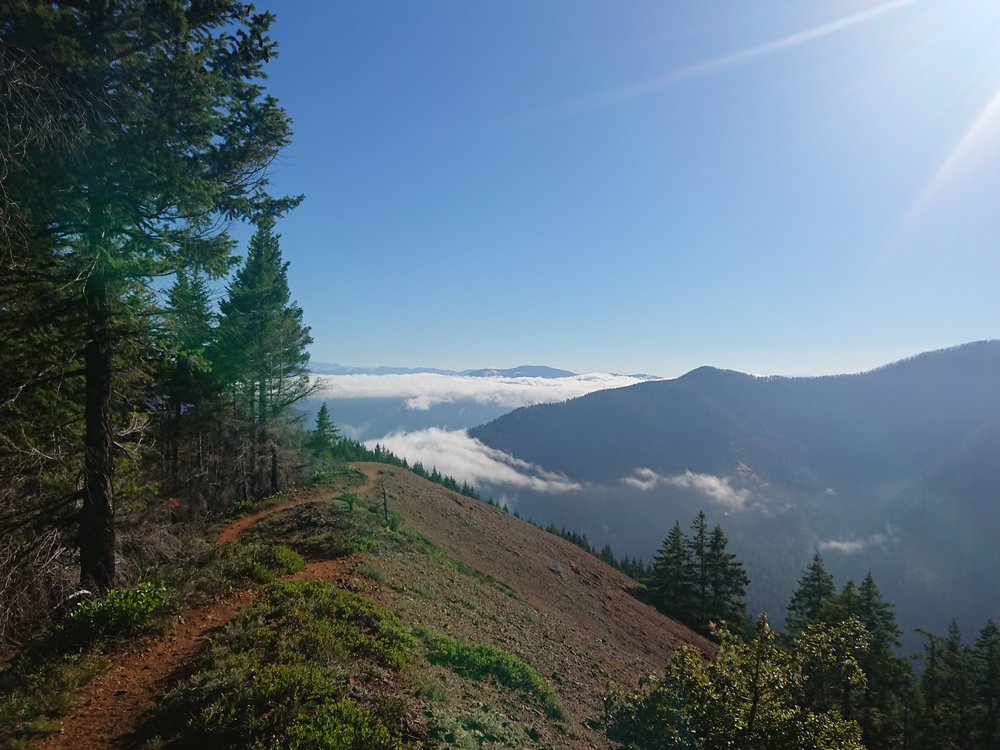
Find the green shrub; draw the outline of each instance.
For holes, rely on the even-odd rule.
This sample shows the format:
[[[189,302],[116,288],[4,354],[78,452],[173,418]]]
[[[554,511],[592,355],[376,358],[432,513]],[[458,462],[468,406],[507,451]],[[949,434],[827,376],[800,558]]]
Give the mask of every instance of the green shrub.
[[[503,686],[521,691],[545,701],[555,694],[552,686],[538,674],[534,667],[514,654],[493,646],[465,642],[422,628],[417,633],[424,641],[428,649],[428,658],[431,663],[448,666],[459,675],[477,680],[492,676]]]
[[[380,697],[389,673],[400,669],[409,662],[415,642],[396,617],[369,600],[319,581],[283,581],[266,586],[257,600],[230,622],[210,646],[192,675],[169,695],[147,729],[161,735],[164,729],[184,736],[170,738],[174,745],[311,748],[400,748],[404,709]]]
[[[283,744],[291,750],[327,749],[332,750],[387,750],[403,747],[400,735],[393,732],[372,712],[352,700],[344,700],[334,703],[328,703],[291,726]]]
[[[298,553],[282,545],[258,543],[241,543],[237,542],[224,548],[221,553],[221,567],[224,578],[233,583],[268,583],[283,575],[298,572],[304,567],[304,560]]]
[[[132,634],[138,632],[148,624],[154,614],[168,602],[169,596],[165,585],[145,582],[132,589],[111,589],[103,598],[81,601],[70,613],[60,626],[61,635],[74,644],[87,643],[100,638]]]

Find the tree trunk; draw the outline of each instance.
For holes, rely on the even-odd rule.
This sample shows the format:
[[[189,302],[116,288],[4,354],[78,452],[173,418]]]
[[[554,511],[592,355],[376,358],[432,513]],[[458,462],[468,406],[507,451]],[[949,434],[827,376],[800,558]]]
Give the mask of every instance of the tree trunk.
[[[114,482],[113,439],[111,417],[112,351],[109,296],[106,283],[92,275],[85,287],[88,341],[84,352],[85,368],[85,449],[83,507],[81,512],[79,537],[81,570],[81,584],[103,592],[112,586],[115,576]]]

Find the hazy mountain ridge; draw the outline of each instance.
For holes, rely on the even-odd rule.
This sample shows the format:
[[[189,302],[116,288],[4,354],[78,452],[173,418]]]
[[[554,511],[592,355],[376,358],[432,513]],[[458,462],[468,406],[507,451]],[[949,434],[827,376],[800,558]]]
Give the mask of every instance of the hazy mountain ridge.
[[[1000,425],[1000,341],[990,341],[925,354],[862,374],[805,378],[759,377],[704,366],[674,380],[656,381],[591,394],[562,403],[524,407],[469,432],[487,444],[575,478],[614,482],[640,466],[666,472],[732,473],[741,462],[767,480],[815,489],[880,481],[919,471],[978,432]]]
[[[928,353],[859,374],[805,378],[761,377],[703,366],[679,378],[598,392],[563,403],[524,407],[469,432],[488,445],[588,485],[588,490],[573,498],[522,497],[521,511],[586,530],[602,543],[606,537],[619,551],[652,555],[654,528],[661,539],[676,516],[684,521],[698,505],[723,515],[735,549],[747,562],[752,577],[751,604],[779,614],[811,549],[821,549],[840,581],[872,571],[889,599],[897,604],[903,625],[941,631],[952,616],[969,630],[1000,614],[1000,604],[992,594],[1000,571],[996,535],[1000,516],[1000,341],[985,341]]]
[[[519,377],[550,378],[572,377],[578,374],[570,371],[541,365],[521,365],[510,368],[485,368],[461,370],[462,371],[424,367],[398,367],[388,366],[366,367],[345,366],[336,363],[310,362],[308,368],[310,372],[317,374],[342,375],[359,375],[433,374],[472,377],[494,377],[515,378]]]

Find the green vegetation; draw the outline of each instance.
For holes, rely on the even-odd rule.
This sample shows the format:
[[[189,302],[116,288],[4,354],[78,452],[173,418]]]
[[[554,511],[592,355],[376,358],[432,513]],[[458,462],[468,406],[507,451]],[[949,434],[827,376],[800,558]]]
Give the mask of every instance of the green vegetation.
[[[549,702],[554,695],[553,687],[540,676],[531,665],[515,655],[493,646],[464,642],[425,628],[418,628],[417,635],[425,642],[429,661],[434,664],[446,665],[462,676],[477,680],[491,677],[504,687],[518,690],[543,702]]]
[[[42,664],[18,663],[0,673],[0,745],[14,749],[31,746],[34,740],[57,730],[59,718],[73,708],[77,702],[77,690],[107,666],[107,662],[92,650],[62,656],[50,655]]]
[[[769,750],[862,750],[858,724],[842,716],[833,696],[824,689],[826,685],[845,683],[864,688],[865,680],[854,654],[865,642],[864,631],[856,621],[833,627],[811,626],[788,651],[777,645],[775,634],[762,616],[748,643],[724,632],[716,658],[706,662],[700,652],[687,646],[677,651],[667,666],[666,675],[631,695],[611,692],[606,703],[608,736],[630,748],[649,750],[718,750],[762,748]]]
[[[135,634],[148,625],[154,614],[169,602],[169,594],[165,585],[146,582],[132,589],[111,589],[103,597],[81,601],[60,624],[59,635],[70,644],[81,645],[103,638]]]
[[[402,746],[403,706],[391,695],[392,680],[411,661],[415,643],[396,617],[369,600],[318,581],[272,583],[262,593],[261,598],[226,626],[199,662],[193,675],[172,691],[144,731],[147,736],[164,738],[175,744],[209,743],[234,744],[243,747],[346,748],[393,748]]]
[[[712,624],[728,623],[734,630],[742,630],[746,619],[744,596],[749,580],[741,563],[727,549],[728,541],[719,524],[709,533],[706,515],[700,512],[692,524],[692,536],[688,539],[677,522],[663,542],[654,560],[646,585],[650,601],[664,613],[705,634],[712,634]]]

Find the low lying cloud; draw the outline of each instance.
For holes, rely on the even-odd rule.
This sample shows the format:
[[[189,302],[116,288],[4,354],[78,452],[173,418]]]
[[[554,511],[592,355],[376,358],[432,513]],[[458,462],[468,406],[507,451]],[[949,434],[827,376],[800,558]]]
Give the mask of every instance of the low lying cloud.
[[[832,551],[847,555],[852,555],[873,547],[884,548],[895,540],[895,533],[892,527],[887,526],[884,531],[875,533],[863,538],[855,538],[836,540],[821,540],[818,545],[819,551]]]
[[[466,399],[481,403],[491,403],[512,409],[533,404],[557,402],[584,395],[599,390],[627,386],[645,381],[634,377],[601,373],[594,373],[561,378],[519,377],[474,377],[425,373],[379,375],[363,374],[314,376],[320,385],[319,395],[341,399],[366,398],[404,398],[408,409],[427,410],[436,405]]]
[[[420,462],[428,471],[435,467],[442,473],[453,477],[460,482],[465,481],[475,486],[484,482],[550,493],[558,493],[583,489],[582,485],[561,474],[547,471],[540,467],[493,448],[469,436],[465,430],[448,431],[437,427],[413,432],[397,432],[366,444],[371,447],[378,443],[412,463]]]
[[[736,510],[744,508],[750,496],[749,490],[732,486],[730,478],[706,474],[700,474],[689,471],[676,475],[662,475],[648,468],[638,468],[630,475],[622,478],[622,483],[643,491],[650,491],[663,485],[695,490],[717,504]]]

